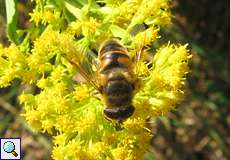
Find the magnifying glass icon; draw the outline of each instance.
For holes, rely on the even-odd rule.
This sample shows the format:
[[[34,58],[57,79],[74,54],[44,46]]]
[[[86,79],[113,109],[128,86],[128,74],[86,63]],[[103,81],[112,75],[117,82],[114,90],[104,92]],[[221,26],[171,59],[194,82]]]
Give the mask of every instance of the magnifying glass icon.
[[[5,152],[13,154],[14,157],[17,157],[18,155],[15,150],[15,146],[14,143],[10,141],[6,141],[3,145],[3,149]]]

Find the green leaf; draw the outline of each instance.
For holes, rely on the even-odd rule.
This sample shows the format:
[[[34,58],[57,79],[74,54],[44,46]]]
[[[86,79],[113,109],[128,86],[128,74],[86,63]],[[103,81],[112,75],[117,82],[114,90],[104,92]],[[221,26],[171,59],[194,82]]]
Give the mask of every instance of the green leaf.
[[[86,5],[88,4],[88,0],[67,0],[73,4],[74,4],[74,6],[78,7],[76,8],[81,8]]]
[[[16,8],[17,0],[5,0],[6,7],[7,21],[7,34],[9,39],[15,43],[18,44],[18,36],[16,31],[17,27],[17,13]]]
[[[77,19],[81,19],[82,15],[81,16],[82,12],[81,14],[81,9],[75,7],[75,6],[68,2],[65,2],[65,6],[69,12],[73,14]]]
[[[47,3],[49,5],[53,5],[58,8],[60,9],[63,8],[64,4],[64,0],[57,0],[59,1],[55,0],[48,0]],[[46,4],[46,6],[47,6],[47,5]]]
[[[111,25],[110,27],[110,31],[111,31],[114,37],[118,37],[123,39],[125,37],[128,35],[126,30],[116,25]]]

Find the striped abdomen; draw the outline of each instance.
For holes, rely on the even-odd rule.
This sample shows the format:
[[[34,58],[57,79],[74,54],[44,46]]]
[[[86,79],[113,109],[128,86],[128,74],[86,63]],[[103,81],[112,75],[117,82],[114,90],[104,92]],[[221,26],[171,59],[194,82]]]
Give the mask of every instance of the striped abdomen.
[[[132,73],[131,60],[129,57],[125,48],[115,40],[108,40],[103,46],[99,54],[100,65],[99,68],[99,77],[101,85],[103,99],[106,106],[104,112],[107,117],[114,119],[124,119],[129,117],[134,113],[134,108],[131,103],[132,103],[133,94],[134,86],[134,77]]]
[[[101,63],[100,64],[100,71],[98,71],[102,73],[108,71],[109,71],[114,68],[120,68],[129,69],[131,64],[131,61],[128,55],[127,54],[127,50],[121,45],[116,41],[114,40],[108,40],[104,45],[100,51],[99,54],[99,59]]]

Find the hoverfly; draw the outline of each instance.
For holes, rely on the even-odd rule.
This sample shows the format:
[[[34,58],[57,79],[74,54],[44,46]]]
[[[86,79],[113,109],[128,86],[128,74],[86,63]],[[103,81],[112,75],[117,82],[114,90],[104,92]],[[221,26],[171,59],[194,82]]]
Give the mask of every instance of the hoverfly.
[[[137,62],[140,58],[141,51],[135,55],[135,62],[129,57],[128,51],[118,40],[113,38],[114,39],[109,39],[105,41],[98,53],[96,68],[95,73],[91,68],[90,72],[88,69],[84,68],[82,64],[74,61],[70,59],[67,60],[77,68],[79,72],[87,82],[97,90],[101,95],[101,100],[105,107],[103,112],[106,119],[111,121],[115,121],[115,126],[117,130],[121,130],[121,123],[134,114],[135,108],[132,104],[132,100],[140,84],[139,78],[135,75],[134,70],[134,63]]]

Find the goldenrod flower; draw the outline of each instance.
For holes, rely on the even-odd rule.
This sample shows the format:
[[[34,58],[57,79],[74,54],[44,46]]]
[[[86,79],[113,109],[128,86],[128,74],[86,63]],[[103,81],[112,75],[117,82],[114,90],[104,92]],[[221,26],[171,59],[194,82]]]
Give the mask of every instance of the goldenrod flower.
[[[118,24],[116,25],[123,27],[127,27],[131,20],[132,20],[133,16],[137,11],[140,6],[141,2],[141,0],[127,0],[122,3],[119,4],[121,5],[116,6],[112,6],[111,10],[110,8],[111,14],[107,15],[110,17],[108,19],[114,24]]]
[[[78,22],[71,22],[68,27],[67,32],[73,35],[76,35],[78,37],[81,35],[82,31],[82,26],[81,22],[77,21]]]
[[[52,9],[48,8],[42,9],[44,8],[37,8],[35,9],[34,9],[32,13],[30,13],[29,12],[30,18],[31,16],[30,21],[35,23],[36,27],[40,23],[45,25],[53,23],[51,24],[55,25],[55,23],[57,23],[60,13],[58,12],[54,13],[54,11]]]
[[[133,18],[128,28],[130,28],[136,25],[137,24],[141,24],[144,22],[148,24],[156,25],[160,25],[165,24],[169,23],[170,21],[163,21],[163,23],[161,24],[160,18],[161,20],[162,18],[160,17],[164,16],[164,18],[167,14],[169,18],[170,15],[168,11],[169,5],[169,0],[143,0],[138,8],[138,9]],[[157,21],[158,23],[154,22]],[[167,19],[170,20],[170,18]],[[163,19],[164,20],[165,20],[165,18]]]
[[[55,21],[53,20],[57,17],[55,17],[53,11],[47,9],[47,10],[44,11],[43,16],[43,21],[41,22],[45,23],[43,24],[50,23],[53,21]]]
[[[40,12],[36,9],[34,9],[32,13],[29,14],[31,18],[30,17],[30,21],[35,23],[35,25],[39,25],[37,24],[41,21],[42,17],[42,13]]]

